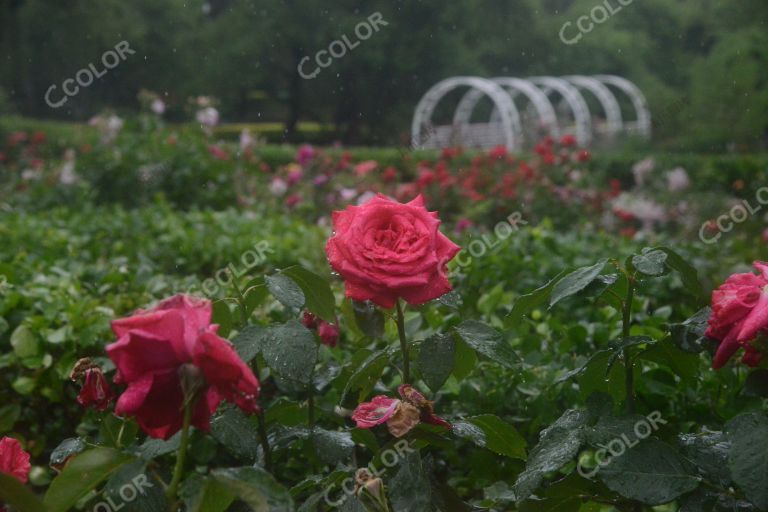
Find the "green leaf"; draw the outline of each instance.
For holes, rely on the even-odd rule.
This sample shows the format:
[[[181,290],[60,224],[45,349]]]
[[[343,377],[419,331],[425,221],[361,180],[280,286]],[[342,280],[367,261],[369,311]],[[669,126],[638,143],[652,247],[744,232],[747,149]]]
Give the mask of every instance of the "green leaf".
[[[107,506],[113,503],[123,512],[164,512],[169,510],[162,483],[153,475],[147,471],[146,466],[147,462],[143,460],[136,460],[119,468],[109,479],[96,503],[103,503]],[[102,510],[107,507],[97,507],[93,504],[93,510]],[[135,496],[131,501],[122,496]]]
[[[368,395],[382,374],[384,369],[390,360],[386,349],[372,354],[356,369],[347,382],[343,392],[341,402],[343,404],[349,394],[359,390],[358,401],[363,401]]]
[[[63,441],[55,448],[51,454],[49,461],[49,465],[55,467],[63,465],[68,459],[80,453],[85,450],[86,444],[83,439],[78,437],[79,438],[70,438]]]
[[[241,467],[237,468],[216,469],[211,472],[212,477],[226,489],[248,505],[255,512],[291,512],[294,508],[293,501],[288,490],[281,485],[266,471],[258,467]]]
[[[138,449],[137,454],[144,460],[148,461],[166,454],[176,451],[180,446],[180,439],[181,433],[177,432],[176,434],[167,440],[148,438]]]
[[[650,276],[659,276],[664,274],[666,269],[665,264],[668,255],[663,251],[645,248],[642,254],[633,256],[631,261],[635,269],[641,273]]]
[[[688,290],[696,297],[702,297],[704,292],[698,277],[698,273],[695,267],[691,265],[681,256],[670,248],[664,247],[657,247],[656,249],[664,252],[667,256],[666,264],[671,268],[679,273],[681,277],[684,286]]]
[[[550,295],[554,287],[562,278],[565,274],[565,270],[556,276],[546,284],[530,293],[520,296],[513,305],[512,309],[505,319],[505,325],[511,327],[516,326],[526,313],[545,303]]]
[[[336,431],[332,431],[319,428],[315,428],[310,435],[313,436],[316,451],[321,460],[325,463],[333,466],[350,458],[355,445],[350,432]]]
[[[39,352],[39,345],[33,332],[29,328],[22,324],[15,329],[11,335],[10,342],[17,356],[22,359],[37,356]]]
[[[526,460],[526,441],[513,426],[494,415],[487,414],[469,418],[458,422],[454,422],[452,432],[457,436],[469,439],[480,447],[484,447],[498,454],[517,459]]]
[[[305,296],[300,286],[294,280],[287,276],[282,274],[278,274],[270,276],[266,276],[265,281],[270,292],[281,304],[290,309],[299,310],[303,308],[305,304]]]
[[[10,404],[0,407],[0,434],[10,431],[13,427],[21,414],[21,406],[17,404]]]
[[[452,335],[436,334],[422,341],[417,362],[423,379],[432,391],[436,392],[441,388],[452,372],[454,367],[454,360],[456,349],[456,342]]]
[[[231,492],[221,483],[210,477],[204,477],[198,474],[194,474],[183,482],[179,490],[179,495],[186,507],[187,512],[223,512],[229,508],[236,498],[233,492]]]
[[[748,396],[768,398],[768,369],[757,369],[748,375],[743,388],[744,395]]]
[[[283,270],[281,273],[291,278],[301,289],[306,300],[306,306],[309,311],[329,323],[336,323],[336,312],[335,297],[327,280],[307,270],[300,266],[294,266]]]
[[[711,307],[705,307],[700,310],[690,318],[679,324],[671,324],[670,329],[671,337],[676,346],[682,350],[689,353],[697,353],[702,352],[706,348],[703,337],[708,325],[708,321],[711,315]]]
[[[71,508],[83,497],[118,470],[122,466],[134,460],[132,456],[111,448],[104,448],[100,447],[81,453],[70,461],[61,473],[52,482],[44,498],[44,502],[51,512],[64,512]]]
[[[269,331],[261,326],[253,325],[246,326],[231,340],[238,354],[244,362],[248,363],[254,359],[261,351],[265,341],[269,339]]]
[[[478,357],[475,351],[461,339],[457,339],[456,342],[456,347],[454,361],[453,374],[456,379],[460,381],[470,375],[474,369],[477,363]]]
[[[401,458],[398,470],[387,486],[393,510],[413,512],[431,512],[431,486],[422,460],[418,450],[408,454],[405,458]]]
[[[583,410],[570,409],[565,412],[555,423],[541,432],[539,442],[531,451],[526,464],[526,468],[518,477],[513,488],[517,500],[521,501],[529,497],[542,483],[546,474],[560,469],[575,458],[585,438],[585,428],[589,415]]]
[[[455,329],[463,341],[467,343],[470,347],[494,361],[503,365],[509,368],[514,368],[520,360],[518,356],[500,333],[491,327],[483,323],[472,320],[460,323]]]
[[[612,490],[627,498],[640,501],[649,505],[658,505],[670,502],[678,497],[695,489],[699,485],[700,479],[695,472],[695,468],[669,445],[654,439],[648,439],[628,450],[622,455],[613,457],[610,461],[598,474],[603,482]]]
[[[374,304],[370,302],[361,302],[352,300],[351,303],[354,314],[355,322],[362,332],[367,336],[374,339],[379,339],[383,337],[384,333],[384,317],[380,309]]]
[[[553,287],[549,302],[550,308],[563,299],[573,295],[583,290],[598,277],[608,260],[603,258],[594,265],[580,268],[562,278]]]
[[[223,337],[227,337],[232,328],[233,324],[232,314],[230,310],[229,306],[225,300],[218,300],[213,303],[212,308],[212,323],[218,324],[219,326],[218,334]]]
[[[698,375],[700,365],[700,361],[698,356],[681,350],[675,346],[671,339],[667,338],[641,352],[638,356],[641,359],[652,361],[669,368],[684,380],[691,381]]]
[[[228,406],[211,421],[211,435],[219,442],[226,447],[229,452],[239,460],[244,460],[253,463],[258,459],[259,449],[258,432],[255,424],[237,407]]]
[[[139,428],[136,422],[131,419],[124,419],[111,414],[104,416],[100,427],[101,443],[109,447],[114,447],[118,448],[132,444],[138,433]]]
[[[306,385],[310,383],[311,375],[317,360],[317,348],[314,336],[309,330],[296,320],[292,320],[284,324],[269,329],[269,338],[264,340],[262,347],[262,353],[268,366],[278,374],[283,377]]]
[[[654,340],[648,336],[628,336],[630,337],[620,339],[610,343],[609,348],[611,354],[608,359],[607,364],[606,374],[609,373],[618,357],[623,355],[623,350],[630,347],[644,344],[653,343]]]
[[[0,471],[0,504],[7,504],[22,512],[48,512],[44,505],[35,494],[15,478]]]
[[[728,458],[728,464],[733,480],[753,504],[762,510],[768,509],[768,446],[768,416],[759,412],[752,412],[739,415],[727,423],[725,429],[732,446]]]
[[[685,456],[696,465],[703,474],[712,481],[719,482],[721,486],[726,488],[730,486],[732,481],[728,467],[728,456],[731,449],[731,444],[724,432],[708,431],[700,434],[679,434],[679,443]]]

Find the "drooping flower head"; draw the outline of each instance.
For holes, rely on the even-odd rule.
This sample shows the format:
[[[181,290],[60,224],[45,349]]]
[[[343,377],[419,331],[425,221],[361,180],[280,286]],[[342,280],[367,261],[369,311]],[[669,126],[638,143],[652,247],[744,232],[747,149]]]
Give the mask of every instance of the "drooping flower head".
[[[77,398],[78,403],[84,407],[93,407],[97,410],[104,411],[115,397],[115,394],[106,379],[101,368],[86,357],[76,363],[70,375],[71,380],[76,381],[82,381],[82,385],[81,390]]]
[[[333,212],[333,225],[336,233],[327,241],[326,252],[332,267],[344,278],[346,295],[357,301],[370,300],[384,308],[392,308],[400,296],[411,304],[422,304],[443,295],[452,289],[445,273],[445,266],[461,249],[439,231],[440,222],[437,212],[430,212],[425,208],[423,197],[419,196],[405,205],[380,194],[360,206],[349,206],[343,211]]]
[[[365,402],[358,405],[351,418],[356,422],[358,428],[369,428],[386,423],[391,434],[396,437],[402,437],[415,427],[419,422],[423,422],[448,428],[452,428],[448,422],[434,414],[432,402],[428,400],[418,391],[409,384],[399,385],[398,391],[403,400],[388,397],[381,395],[374,397],[371,402]]]
[[[256,403],[260,388],[258,381],[251,370],[239,357],[230,343],[217,335],[218,326],[211,323],[211,302],[183,295],[178,295],[167,299],[151,310],[139,310],[133,316],[113,321],[112,328],[118,340],[106,348],[117,369],[116,384],[126,384],[127,388],[119,398],[115,411],[118,415],[135,417],[142,429],[152,437],[167,439],[181,429],[185,399],[189,399],[193,384],[196,391],[191,424],[206,431],[209,427],[210,417],[223,399],[236,404],[245,412],[252,413],[258,410]]]
[[[763,356],[754,343],[758,335],[768,333],[768,263],[755,261],[754,266],[760,273],[739,273],[731,275],[712,295],[712,314],[705,335],[720,342],[713,361],[713,367],[718,370],[741,348],[745,348],[745,353],[741,361],[751,366],[758,366]]]

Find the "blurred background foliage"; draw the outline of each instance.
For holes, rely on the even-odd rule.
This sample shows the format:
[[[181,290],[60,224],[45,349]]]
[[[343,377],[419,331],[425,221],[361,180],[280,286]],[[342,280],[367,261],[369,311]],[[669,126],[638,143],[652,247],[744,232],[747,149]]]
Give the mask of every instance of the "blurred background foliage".
[[[645,0],[622,7],[614,0],[607,2],[620,11],[572,45],[563,44],[558,34],[565,21],[574,21],[601,3],[595,0],[380,0],[323,2],[316,0],[135,0],[3,0],[0,11],[0,113],[65,120],[85,120],[106,107],[129,112],[139,107],[135,96],[142,87],[160,92],[169,105],[169,120],[189,120],[187,97],[202,94],[216,95],[225,122],[279,122],[284,126],[283,139],[294,142],[305,140],[299,121],[332,126],[332,138],[348,144],[385,145],[406,141],[413,108],[423,93],[439,80],[453,75],[512,76],[613,73],[632,79],[646,93],[654,116],[656,142],[666,148],[716,152],[765,149],[768,138],[768,2],[761,0],[720,1],[712,0]],[[99,69],[102,54],[124,39],[137,52],[58,109],[51,109],[43,99],[47,89],[93,63]],[[354,26],[378,10],[388,25],[309,81],[298,75],[297,64],[305,56],[311,57],[345,34],[354,42]]]

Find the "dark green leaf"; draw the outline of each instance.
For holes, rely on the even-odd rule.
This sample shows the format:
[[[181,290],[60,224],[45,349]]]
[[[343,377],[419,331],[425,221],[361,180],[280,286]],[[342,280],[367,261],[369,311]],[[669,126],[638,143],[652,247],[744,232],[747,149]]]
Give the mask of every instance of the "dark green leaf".
[[[585,288],[596,279],[607,263],[607,259],[602,259],[594,265],[580,268],[559,280],[553,287],[549,303],[552,307],[561,300],[577,293]]]
[[[398,470],[387,486],[393,510],[413,512],[431,512],[431,486],[418,450],[408,454],[406,458],[401,458]]]
[[[664,252],[667,256],[666,264],[680,274],[683,284],[695,297],[699,297],[703,296],[704,292],[698,278],[698,273],[695,267],[688,263],[684,258],[674,251],[666,247],[658,247],[657,249]]]
[[[19,404],[9,404],[4,406],[0,407],[0,434],[10,431],[20,416],[21,408]]]
[[[693,353],[698,353],[702,351],[706,348],[703,340],[703,337],[708,325],[708,320],[711,315],[711,307],[705,307],[700,310],[693,316],[682,323],[670,325],[671,338],[677,347],[686,352]]]
[[[514,368],[520,360],[518,356],[500,333],[491,327],[483,323],[472,320],[468,320],[458,325],[455,329],[463,341],[473,349],[494,361],[503,365],[509,368]]]
[[[743,388],[744,395],[749,396],[765,398],[768,398],[768,369],[756,369],[748,375]]]
[[[538,307],[546,303],[547,299],[550,295],[554,287],[565,274],[564,270],[546,284],[530,293],[520,296],[513,305],[512,309],[505,319],[505,325],[512,327],[516,326],[525,314]]]
[[[253,360],[260,351],[266,340],[269,340],[269,331],[262,327],[255,325],[246,326],[231,340],[239,356],[247,363]]]
[[[282,274],[277,274],[270,276],[266,276],[265,280],[270,293],[282,304],[289,309],[300,310],[305,304],[305,296],[300,286],[294,280],[287,276]]]
[[[356,369],[347,382],[342,397],[343,404],[348,395],[359,390],[358,397],[358,401],[364,400],[380,377],[389,360],[388,354],[386,350],[382,350],[372,354]]]
[[[679,350],[671,340],[667,338],[653,345],[646,350],[641,352],[638,357],[645,360],[653,361],[669,368],[677,375],[686,380],[691,380],[695,378],[699,371],[699,356]]]
[[[320,318],[330,323],[336,323],[336,314],[335,297],[327,280],[307,270],[300,266],[294,266],[283,270],[281,273],[291,278],[301,289],[306,300],[306,307],[313,313]]]
[[[643,274],[650,276],[659,276],[664,274],[666,269],[665,264],[668,255],[664,252],[659,250],[649,250],[647,247],[643,252],[643,254],[632,256],[632,264],[636,270]]]
[[[103,510],[106,506],[96,507],[99,502],[109,507],[111,502],[120,507],[121,512],[163,512],[168,510],[168,505],[163,486],[146,468],[146,461],[136,460],[121,467],[110,477],[96,502],[92,506],[94,510]],[[132,499],[126,499],[130,496],[136,496]]]
[[[553,424],[541,432],[539,443],[531,450],[526,464],[526,468],[518,477],[513,489],[518,501],[526,500],[542,484],[545,474],[558,470],[574,459],[578,453],[585,436],[585,426],[589,417],[586,411],[573,409],[567,411]]]
[[[667,503],[695,489],[699,484],[700,480],[691,464],[675,452],[674,448],[658,440],[648,439],[629,449],[622,455],[607,460],[608,464],[598,473],[603,482],[612,490],[627,498],[637,500],[650,505],[657,505]]]
[[[178,432],[173,436],[167,440],[149,438],[139,447],[138,454],[141,458],[147,461],[166,454],[176,451],[180,445],[180,432]]]
[[[763,510],[768,509],[768,454],[768,416],[760,412],[752,412],[739,415],[727,423],[725,429],[732,446],[729,455],[728,464],[733,480],[755,506]]]
[[[242,467],[238,468],[215,469],[211,472],[211,476],[227,490],[243,501],[255,512],[291,512],[294,508],[293,501],[288,490],[281,485],[266,471],[258,467]]]
[[[679,442],[685,456],[698,467],[700,472],[711,481],[718,482],[725,487],[730,486],[732,480],[728,468],[728,455],[731,448],[731,444],[723,432],[717,431],[713,432],[704,432],[700,434],[679,434]]]
[[[262,350],[265,361],[269,367],[282,377],[304,384],[309,384],[312,372],[317,359],[317,348],[314,336],[309,330],[296,320],[292,320],[284,324],[269,329],[269,337],[263,341]]]
[[[456,348],[456,343],[452,335],[436,334],[422,341],[418,359],[418,366],[424,381],[433,392],[437,392],[445,382],[453,371]]]
[[[223,337],[228,337],[233,325],[232,313],[231,312],[228,303],[224,300],[218,300],[213,303],[212,310],[212,323],[219,324],[218,334]]]
[[[258,432],[255,424],[237,407],[229,406],[213,419],[211,423],[211,434],[214,438],[228,449],[231,454],[237,458],[252,463],[258,459],[259,447]]]
[[[479,446],[484,447],[496,453],[512,458],[526,460],[526,441],[513,426],[494,415],[487,414],[468,418],[464,421],[454,422],[452,432],[457,436],[469,439]]]
[[[110,448],[96,448],[84,452],[73,458],[64,469],[52,482],[44,498],[44,502],[51,512],[64,512],[71,508],[83,497],[118,470],[122,466],[134,460],[132,456]]]
[[[35,494],[14,477],[0,472],[0,505],[5,504],[9,505],[22,512],[49,512],[48,510]],[[60,508],[56,510],[66,510]]]
[[[375,304],[368,302],[351,301],[354,314],[355,322],[362,332],[367,336],[374,339],[382,338],[384,333],[384,317],[381,311]]]
[[[85,450],[86,444],[84,440],[78,437],[79,438],[70,438],[63,441],[55,448],[51,454],[49,464],[50,466],[57,467],[65,463],[67,459],[80,453]]]
[[[231,492],[221,483],[210,477],[204,477],[198,474],[195,474],[185,480],[181,486],[178,494],[186,506],[187,512],[224,512],[235,500],[235,494]]]
[[[475,351],[467,344],[462,339],[456,340],[453,374],[456,379],[460,381],[470,375],[476,366],[478,357]]]

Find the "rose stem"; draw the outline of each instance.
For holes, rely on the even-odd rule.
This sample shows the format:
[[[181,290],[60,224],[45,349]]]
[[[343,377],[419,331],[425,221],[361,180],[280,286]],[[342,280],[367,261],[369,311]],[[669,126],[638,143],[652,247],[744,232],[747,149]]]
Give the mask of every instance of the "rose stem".
[[[264,460],[265,468],[268,472],[272,473],[272,467],[271,454],[266,427],[266,422],[264,413],[262,408],[258,408],[257,417],[258,429],[260,441],[264,455]],[[260,383],[261,381],[257,359],[255,357],[251,362],[253,371]]]
[[[626,408],[628,413],[634,413],[634,393],[633,388],[634,384],[634,380],[632,364],[630,353],[630,347],[626,346],[623,350],[623,355],[625,366],[625,378]],[[625,343],[630,334],[631,312],[634,294],[634,277],[627,275],[628,283],[628,289],[626,301],[624,302],[622,324],[622,335]]]
[[[399,297],[396,302],[397,312],[397,325],[403,359],[403,383],[407,383],[410,384],[410,373],[409,368],[410,364],[409,357],[409,347],[406,338],[403,312]]]
[[[177,458],[171,482],[166,490],[166,496],[171,501],[176,499],[178,486],[181,480],[186,454],[188,448],[189,432],[191,421],[193,406],[188,400],[185,400],[183,421],[181,433],[180,447],[177,453]]]
[[[260,407],[257,413],[258,430],[260,441],[264,455],[265,468],[268,472],[272,473],[271,455],[266,428],[266,422],[263,410]],[[240,329],[247,325],[248,317],[245,298],[240,288],[233,277],[232,283],[238,295],[238,308],[241,314],[241,322]],[[257,379],[261,382],[260,374],[257,360],[255,357],[252,362],[252,369]]]

